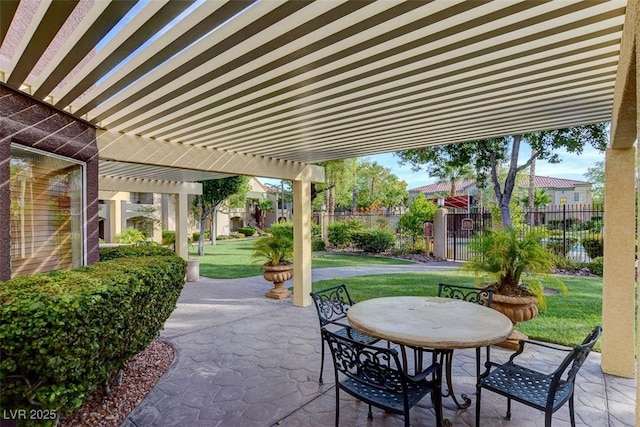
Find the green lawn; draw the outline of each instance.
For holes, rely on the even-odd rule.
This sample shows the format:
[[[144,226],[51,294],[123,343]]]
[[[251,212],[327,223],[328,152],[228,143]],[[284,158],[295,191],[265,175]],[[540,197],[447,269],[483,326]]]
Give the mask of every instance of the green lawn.
[[[227,279],[256,276],[261,275],[260,263],[253,263],[251,248],[256,239],[241,239],[237,240],[222,240],[215,245],[205,244],[205,256],[197,256],[197,245],[191,245],[189,257],[200,259],[200,276],[218,279]],[[341,254],[321,252],[317,252],[313,254],[312,268],[342,267],[368,265],[395,265],[412,263],[404,260],[382,257],[365,256],[353,254]]]
[[[533,339],[567,345],[580,344],[589,331],[596,325],[601,324],[602,300],[602,278],[561,276],[568,289],[568,294],[548,295],[547,300],[548,308],[531,321],[518,324],[518,329]],[[466,285],[473,284],[473,276],[467,272],[455,270],[446,272],[430,272],[367,276],[361,276],[344,279],[327,280],[313,283],[313,289],[318,290],[346,283],[353,300],[358,301],[384,296],[415,295],[433,296],[437,294],[438,284],[442,282],[452,284]],[[597,342],[596,349],[600,349],[600,342]]]

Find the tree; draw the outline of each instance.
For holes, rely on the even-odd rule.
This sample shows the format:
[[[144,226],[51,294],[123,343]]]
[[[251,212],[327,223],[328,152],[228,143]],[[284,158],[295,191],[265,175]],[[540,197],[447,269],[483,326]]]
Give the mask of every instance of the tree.
[[[577,127],[509,136],[442,146],[435,146],[403,151],[396,154],[400,157],[402,163],[410,163],[416,171],[424,167],[428,171],[434,172],[448,164],[460,166],[466,164],[474,165],[476,171],[478,186],[482,187],[487,180],[491,182],[500,213],[503,226],[512,227],[510,204],[515,186],[517,173],[529,167],[536,159],[554,163],[560,163],[559,156],[555,151],[563,147],[567,152],[579,155],[587,143],[602,152],[606,147],[607,141],[606,123],[598,123]],[[520,148],[524,141],[532,148],[531,156],[519,165]],[[499,165],[506,163],[507,174],[503,180],[499,177]]]
[[[203,195],[197,195],[194,202],[198,211],[198,215],[200,223],[200,233],[198,245],[198,253],[200,256],[204,255],[204,239],[206,219],[210,217],[213,223],[211,237],[214,245],[216,241],[216,220],[217,214],[223,203],[232,196],[245,191],[241,198],[243,201],[247,195],[249,178],[242,176],[235,176],[220,179],[202,181],[203,191]]]
[[[424,194],[420,193],[411,201],[408,212],[407,212],[400,217],[398,224],[402,231],[408,233],[415,239],[423,235],[423,226],[425,222],[432,221],[437,208],[437,206],[431,201],[427,200]]]
[[[533,206],[534,208],[541,207],[545,206],[551,203],[552,200],[550,195],[546,191],[545,189],[539,188],[535,188],[533,199],[532,201],[528,194],[520,198],[520,202],[528,206]]]
[[[592,202],[595,204],[604,204],[604,184],[605,180],[604,169],[604,161],[597,161],[593,167],[587,169],[587,171],[584,175],[588,181],[592,183]]]
[[[266,214],[274,212],[272,200],[270,199],[263,199],[258,202],[256,207],[257,211],[257,216],[259,220],[259,227],[263,230],[265,227]]]
[[[458,182],[463,179],[469,179],[473,177],[474,171],[472,167],[468,164],[461,165],[453,164],[445,164],[443,168],[437,171],[434,171],[434,176],[439,178],[440,182],[450,184],[450,189],[449,196],[456,196]]]

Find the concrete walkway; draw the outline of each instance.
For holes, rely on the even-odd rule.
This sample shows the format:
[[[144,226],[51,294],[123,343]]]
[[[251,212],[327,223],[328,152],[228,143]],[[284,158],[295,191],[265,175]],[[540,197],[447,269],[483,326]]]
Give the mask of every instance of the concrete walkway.
[[[226,280],[202,278],[198,281],[186,284],[175,311],[167,321],[161,337],[173,346],[176,354],[172,365],[156,386],[123,423],[123,427],[164,426],[247,426],[329,426],[335,423],[335,393],[333,369],[329,354],[325,364],[324,385],[318,385],[321,343],[315,307],[295,308],[291,299],[276,301],[263,297],[272,286],[261,277]],[[635,380],[603,375],[599,367],[600,355],[592,352],[577,381],[576,412],[578,425],[597,426],[635,426]],[[541,412],[513,403],[513,421],[505,421],[506,399],[489,392],[483,392],[481,426],[544,426],[544,417]],[[375,408],[373,421],[367,420],[368,406],[341,392],[340,423],[346,426],[403,426],[403,417],[386,413]],[[433,263],[398,266],[318,269],[313,271],[313,281],[367,274],[391,274],[401,272],[458,268],[456,263]],[[475,354],[473,350],[456,350],[453,372],[456,391],[474,397]],[[444,415],[456,426],[473,426],[475,421],[475,401],[468,410],[453,410],[450,399],[445,399]],[[417,426],[436,425],[430,399],[426,398],[411,411],[411,424]],[[542,354],[531,352],[524,355],[535,367],[556,362]],[[569,426],[567,406],[555,413],[554,427]],[[496,347],[492,352],[492,359],[503,362],[512,353]]]

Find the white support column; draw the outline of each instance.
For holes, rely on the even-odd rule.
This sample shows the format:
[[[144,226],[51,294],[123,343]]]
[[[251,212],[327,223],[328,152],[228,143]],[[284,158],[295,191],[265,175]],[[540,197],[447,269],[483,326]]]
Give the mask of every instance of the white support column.
[[[635,349],[631,343],[635,343],[635,278],[634,273],[635,251],[635,163],[634,147],[623,149],[607,149],[605,161],[605,195],[604,252],[603,303],[602,313],[603,327],[601,367],[605,373],[631,378],[635,377]]]
[[[108,242],[113,244],[116,240],[116,236],[121,233],[121,204],[120,200],[108,200],[107,205],[109,213],[108,212],[109,228],[108,226],[109,232]]]
[[[312,265],[311,228],[311,187],[309,181],[302,180],[294,180],[293,185],[294,227],[294,306],[305,307],[311,304],[310,291],[311,293],[312,274],[311,269]]]
[[[188,244],[187,240],[188,218],[188,195],[185,193],[180,193],[175,195],[177,207],[176,212],[176,221],[175,242],[176,254],[186,260],[188,259]]]

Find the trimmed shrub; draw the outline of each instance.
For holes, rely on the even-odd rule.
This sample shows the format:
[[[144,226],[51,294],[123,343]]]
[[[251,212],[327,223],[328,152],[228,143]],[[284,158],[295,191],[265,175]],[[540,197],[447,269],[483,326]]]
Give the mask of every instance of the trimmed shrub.
[[[593,259],[603,256],[603,240],[601,236],[593,236],[589,237],[583,238],[581,242],[587,253],[590,258]]]
[[[200,233],[199,231],[194,231],[192,234],[192,240],[195,242],[199,241]],[[205,230],[204,239],[206,240],[210,240],[210,230]]]
[[[593,274],[600,276],[603,276],[603,257],[597,257],[587,264],[587,266],[588,270]]]
[[[175,252],[171,249],[155,245],[157,246],[124,246],[105,248],[99,248],[100,261],[107,261],[121,258],[134,257],[165,256],[176,256]]]
[[[357,231],[364,230],[364,226],[360,221],[354,220],[348,221],[337,221],[328,225],[328,240],[331,245],[339,248],[348,246],[352,244],[352,233]]]
[[[7,409],[23,409],[36,408],[69,412],[81,405],[84,399],[99,386],[107,382],[111,373],[123,368],[127,360],[147,347],[157,336],[165,321],[175,308],[177,299],[184,284],[187,263],[168,249],[160,247],[121,247],[102,250],[113,259],[75,270],[60,271],[15,278],[0,284],[0,387],[3,391],[0,398],[0,406]],[[148,251],[146,255],[162,250],[169,251],[173,256],[156,256],[126,257],[132,253]]]
[[[256,233],[256,229],[252,227],[239,227],[237,231],[245,236],[252,236]]]
[[[170,245],[174,245],[175,241],[175,231],[167,230],[163,230],[162,233],[162,245],[166,245],[166,246]]]
[[[312,251],[316,252],[321,251],[325,251],[326,249],[326,245],[324,241],[321,238],[313,237],[311,241],[312,245]]]
[[[233,236],[236,239],[242,239],[246,237],[245,234],[239,232],[237,233]]]
[[[352,239],[355,247],[366,252],[375,253],[379,253],[386,252],[394,246],[395,242],[395,237],[391,231],[382,229],[378,229],[374,230],[362,230],[351,233]]]

